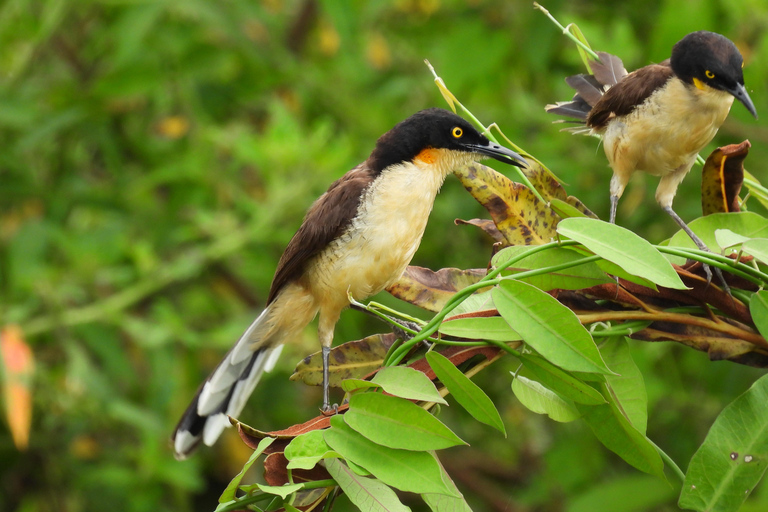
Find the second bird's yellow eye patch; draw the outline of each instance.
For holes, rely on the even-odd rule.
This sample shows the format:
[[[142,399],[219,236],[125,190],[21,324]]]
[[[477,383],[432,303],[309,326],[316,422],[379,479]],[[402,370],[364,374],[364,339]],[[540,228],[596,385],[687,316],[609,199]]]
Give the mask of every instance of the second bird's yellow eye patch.
[[[713,79],[715,76],[715,74],[709,70],[706,70],[705,73],[706,77],[710,79]]]
[[[452,135],[456,138],[460,138],[463,134],[463,130],[459,127],[454,127],[452,131]]]

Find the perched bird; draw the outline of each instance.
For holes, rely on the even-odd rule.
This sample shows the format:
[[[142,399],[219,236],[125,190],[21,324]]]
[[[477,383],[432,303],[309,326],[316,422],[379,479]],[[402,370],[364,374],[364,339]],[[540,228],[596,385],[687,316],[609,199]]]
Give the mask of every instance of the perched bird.
[[[619,58],[599,51],[600,61],[592,64],[593,75],[576,75],[565,80],[578,92],[571,101],[547,106],[545,111],[582,120],[585,127],[570,130],[601,135],[606,155],[613,173],[610,185],[611,206],[610,222],[614,224],[618,201],[634,171],[643,171],[661,178],[656,194],[657,202],[693,240],[701,250],[709,250],[672,209],[672,202],[680,183],[692,167],[699,152],[711,141],[729,113],[734,98],[738,99],[756,119],[757,112],[745,88],[742,70],[743,58],[733,42],[719,34],[699,30],[687,35],[673,47],[671,58],[659,64],[648,65],[628,74]],[[711,271],[706,267],[707,276],[711,279]]]
[[[338,180],[312,205],[279,261],[267,300],[267,307],[250,326],[200,388],[172,434],[176,458],[185,458],[201,441],[211,446],[229,423],[227,416],[239,415],[263,372],[271,369],[284,343],[295,340],[303,328],[319,314],[318,333],[323,355],[323,412],[330,412],[328,388],[328,358],[336,324],[342,310],[349,305],[348,294],[357,299],[364,299],[384,289],[399,278],[419,246],[435,198],[447,174],[478,159],[489,157],[522,168],[526,161],[515,152],[491,142],[460,117],[443,109],[422,110],[403,121],[379,138],[375,148],[368,158]]]

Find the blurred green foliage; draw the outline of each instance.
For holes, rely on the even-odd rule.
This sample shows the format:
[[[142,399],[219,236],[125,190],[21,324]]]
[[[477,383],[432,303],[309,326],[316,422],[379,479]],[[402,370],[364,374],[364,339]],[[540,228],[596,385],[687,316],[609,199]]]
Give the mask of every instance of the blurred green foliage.
[[[572,96],[562,78],[583,70],[574,46],[525,0],[411,0],[356,2],[348,0],[162,0],[5,0],[0,13],[0,325],[20,324],[36,358],[33,423],[28,451],[17,451],[5,426],[0,427],[0,510],[46,511],[143,510],[211,510],[219,493],[249,455],[233,434],[186,462],[174,461],[166,439],[197,386],[263,305],[277,260],[310,203],[328,184],[367,156],[379,135],[420,108],[445,106],[422,59],[428,58],[456,95],[485,123],[497,122],[513,141],[546,163],[576,195],[603,217],[607,213],[609,169],[596,140],[559,133],[542,106]],[[501,409],[510,438],[495,435],[460,412],[444,407],[445,420],[473,447],[450,451],[445,464],[476,510],[675,510],[675,496],[661,483],[638,474],[601,447],[583,422],[559,426],[529,413],[513,399],[503,361],[476,378]],[[667,57],[671,46],[690,30],[709,29],[728,35],[744,52],[746,84],[761,116],[768,116],[768,11],[763,0],[647,0],[576,2],[553,0],[544,5],[563,22],[577,22],[594,48],[620,54],[629,70]],[[636,343],[633,348],[649,389],[649,435],[684,467],[722,406],[748,387],[758,372],[672,346]],[[432,267],[484,267],[490,255],[490,242],[474,228],[453,226],[453,218],[482,217],[481,208],[450,178],[438,200],[415,264]],[[263,380],[242,419],[263,429],[280,428],[316,415],[319,392],[286,380],[296,361],[316,348],[315,333],[308,329],[303,345],[285,352],[276,372]],[[675,229],[652,199],[657,179],[638,177],[621,202],[617,221],[658,243]],[[718,145],[750,139],[754,147],[745,166],[761,180],[768,151],[768,128],[737,105],[715,141]],[[699,169],[694,170],[677,195],[676,210],[687,220],[699,215]],[[356,312],[344,313],[336,339],[354,339],[386,328]],[[768,509],[768,486],[760,487],[743,510]]]

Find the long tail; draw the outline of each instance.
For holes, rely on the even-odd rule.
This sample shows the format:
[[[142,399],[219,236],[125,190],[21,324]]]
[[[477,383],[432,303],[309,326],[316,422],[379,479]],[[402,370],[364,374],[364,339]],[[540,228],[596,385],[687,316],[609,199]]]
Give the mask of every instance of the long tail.
[[[279,356],[282,349],[282,344],[268,345],[262,339],[270,321],[271,308],[267,308],[250,326],[214,371],[201,386],[175,429],[172,438],[176,459],[184,459],[202,442],[209,446],[213,445],[225,428],[229,426],[228,416],[239,416],[263,373],[271,371]]]
[[[566,83],[577,92],[571,101],[557,103],[545,107],[546,112],[571,118],[580,126],[564,129],[576,133],[588,133],[592,130],[584,125],[592,108],[607,90],[625,77],[627,73],[620,58],[605,52],[597,52],[601,61],[590,61],[590,67],[593,73],[592,75],[583,74],[566,77]]]

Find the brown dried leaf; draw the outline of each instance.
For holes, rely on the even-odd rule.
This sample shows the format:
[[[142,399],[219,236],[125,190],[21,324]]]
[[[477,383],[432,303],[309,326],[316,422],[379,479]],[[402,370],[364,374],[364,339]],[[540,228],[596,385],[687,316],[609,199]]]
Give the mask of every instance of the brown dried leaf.
[[[277,486],[285,485],[289,483],[301,483],[322,480],[331,479],[331,477],[325,468],[318,464],[310,470],[296,469],[292,469],[293,482],[289,482],[287,468],[288,461],[284,455],[284,445],[280,451],[274,451],[266,456],[264,463],[264,478],[268,485]]]
[[[484,269],[472,269],[464,270],[453,268],[445,268],[436,272],[426,268],[415,266],[408,266],[400,278],[394,284],[387,288],[387,292],[395,297],[429,311],[437,312],[441,310],[449,299],[458,291],[481,280],[488,272]]]
[[[342,380],[353,378],[361,378],[380,367],[383,363],[387,352],[396,339],[393,333],[370,335],[363,339],[344,343],[331,349],[329,360],[329,383],[331,387],[339,387]],[[290,378],[293,381],[301,381],[308,385],[322,386],[322,353],[318,351],[304,358],[297,366]]]
[[[496,242],[501,242],[505,240],[503,236],[494,223],[494,222],[488,219],[473,219],[469,220],[455,219],[455,225],[472,225],[480,228]]]
[[[714,213],[740,211],[739,195],[744,177],[743,161],[747,157],[751,143],[746,139],[744,142],[721,147],[712,152],[706,161],[702,173],[702,210],[704,216]]]

